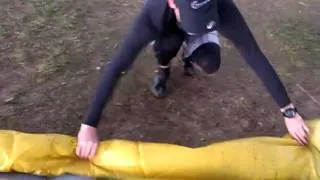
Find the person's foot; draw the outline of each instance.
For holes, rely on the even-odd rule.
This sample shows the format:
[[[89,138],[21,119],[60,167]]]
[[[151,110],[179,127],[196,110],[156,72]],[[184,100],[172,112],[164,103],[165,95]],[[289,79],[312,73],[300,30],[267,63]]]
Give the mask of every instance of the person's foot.
[[[190,60],[186,59],[183,60],[184,64],[184,75],[189,76],[193,76],[195,74],[195,70],[193,65]]]
[[[170,74],[170,69],[169,67],[165,68],[158,67],[158,72],[156,74],[153,78],[153,80],[151,90],[153,94],[157,97],[163,97],[167,96],[168,92],[167,91],[167,82],[169,78]]]
[[[184,75],[188,76],[192,76],[196,73],[195,72],[193,64],[190,65],[184,64]]]

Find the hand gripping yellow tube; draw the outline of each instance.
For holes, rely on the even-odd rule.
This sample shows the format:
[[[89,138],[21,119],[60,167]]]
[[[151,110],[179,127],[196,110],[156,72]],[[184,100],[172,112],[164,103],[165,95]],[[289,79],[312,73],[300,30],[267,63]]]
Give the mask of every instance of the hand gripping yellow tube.
[[[66,173],[96,177],[110,177],[122,179],[149,179],[198,180],[215,179],[219,180],[236,179],[244,180],[261,179],[288,179],[307,180],[320,179],[320,158],[319,154],[320,142],[320,120],[307,121],[311,131],[311,141],[309,146],[299,146],[294,140],[287,136],[283,137],[258,137],[233,140],[212,144],[204,147],[196,148],[192,148],[169,144],[152,143],[127,141],[123,140],[108,140],[101,142],[96,158],[91,161],[78,159],[75,154],[76,138],[69,136],[58,134],[32,134],[14,131],[0,131],[0,172],[19,172],[37,175],[54,176],[62,175]]]

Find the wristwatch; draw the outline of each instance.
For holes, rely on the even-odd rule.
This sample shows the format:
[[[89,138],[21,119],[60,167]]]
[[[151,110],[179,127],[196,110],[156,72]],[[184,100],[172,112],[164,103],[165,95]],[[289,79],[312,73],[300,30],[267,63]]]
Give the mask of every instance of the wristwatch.
[[[293,107],[295,108],[289,108],[287,109],[282,113],[284,117],[291,118],[295,117],[297,113],[297,108]]]

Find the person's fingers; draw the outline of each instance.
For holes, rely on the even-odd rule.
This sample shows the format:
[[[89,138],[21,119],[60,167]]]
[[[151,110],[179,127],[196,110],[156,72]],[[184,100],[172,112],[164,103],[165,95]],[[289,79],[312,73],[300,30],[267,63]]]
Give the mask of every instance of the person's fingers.
[[[83,142],[79,142],[78,149],[78,157],[83,158],[83,150],[84,152]]]
[[[302,127],[304,131],[308,134],[309,134],[309,130],[310,131],[304,120],[303,120],[301,116],[299,119]]]
[[[296,141],[301,145],[303,145],[303,143],[299,136],[299,134],[295,131],[293,136]]]
[[[86,158],[91,159],[92,150],[93,151],[94,151],[93,147],[94,149],[94,143],[93,142],[89,142],[89,148],[87,153],[88,153],[86,157]]]
[[[87,159],[89,157],[90,151],[92,144],[92,142],[86,142],[84,148],[83,154],[83,158]]]
[[[308,127],[304,122],[303,124],[303,128],[306,133],[309,134],[310,131]]]
[[[81,150],[80,146],[79,141],[76,147],[76,154],[79,158],[80,156],[80,148]]]
[[[79,143],[76,148],[76,155],[81,158],[84,159],[92,159],[95,155],[98,147],[98,143],[96,142],[79,142]]]
[[[301,127],[301,133],[303,133],[305,141],[306,144],[304,145],[310,144],[309,143],[309,136],[308,132],[303,128],[305,127]]]
[[[92,144],[89,155],[89,159],[93,159],[96,153],[98,145],[99,144],[95,142],[95,143]]]
[[[81,145],[81,151],[80,149],[81,156],[79,157],[84,158],[85,158],[86,148],[86,143],[82,142]]]
[[[303,128],[301,128],[297,130],[297,134],[298,134],[300,140],[302,141],[303,145],[309,144],[308,143],[305,131],[304,132]]]
[[[301,145],[305,145],[306,143],[305,137],[304,134],[306,133],[302,133],[304,132],[298,129],[297,132],[297,134],[301,142]]]

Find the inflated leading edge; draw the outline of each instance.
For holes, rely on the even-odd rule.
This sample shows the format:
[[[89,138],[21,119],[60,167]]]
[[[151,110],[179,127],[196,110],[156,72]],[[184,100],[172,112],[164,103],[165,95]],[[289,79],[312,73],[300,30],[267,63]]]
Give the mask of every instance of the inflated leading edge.
[[[297,145],[295,141],[288,137],[279,138],[273,137],[262,137],[250,138],[228,141],[194,149],[175,145],[137,142],[118,140],[103,141],[100,146],[97,156],[92,162],[78,159],[75,155],[76,138],[57,134],[29,134],[13,131],[0,131],[0,171],[5,172],[11,172],[15,171],[39,175],[61,175],[65,173],[97,177],[98,176],[116,177],[124,179],[181,179],[185,180],[190,179],[300,179],[319,179],[320,165],[319,153],[320,141],[320,121],[314,120],[308,123],[311,129],[311,143],[309,147],[304,147]]]

